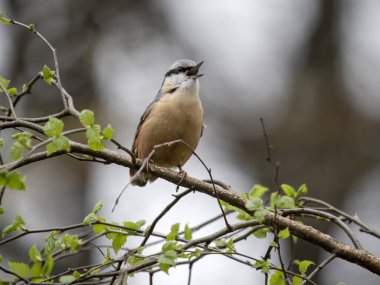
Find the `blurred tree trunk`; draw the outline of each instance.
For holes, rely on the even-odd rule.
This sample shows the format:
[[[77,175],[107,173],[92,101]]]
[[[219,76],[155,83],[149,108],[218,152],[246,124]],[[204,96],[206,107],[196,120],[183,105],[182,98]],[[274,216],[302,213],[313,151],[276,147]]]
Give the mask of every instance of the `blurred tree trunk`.
[[[374,122],[358,113],[349,101],[342,74],[341,55],[342,50],[339,30],[343,4],[339,1],[323,0],[320,4],[320,10],[315,22],[315,26],[306,45],[306,57],[294,78],[294,83],[289,93],[289,109],[277,129],[268,129],[271,143],[275,146],[273,150],[274,160],[280,161],[280,182],[298,186],[305,182],[309,187],[311,196],[317,197],[329,202],[340,208],[356,182],[374,166],[378,161],[366,151],[369,141],[380,141],[377,129],[380,129],[380,122]],[[245,133],[241,133],[241,128],[235,128],[235,136],[240,159],[247,161],[247,154],[250,154],[259,176],[258,182],[273,185],[273,171],[265,160],[264,138],[247,137]],[[296,250],[297,258],[307,257],[312,260],[317,260],[318,253],[316,248],[300,242]],[[321,223],[322,230],[326,231],[327,223]]]
[[[73,97],[78,109],[91,108],[97,115],[97,122],[108,115],[103,113],[95,80],[94,53],[97,45],[104,35],[113,32],[109,28],[116,28],[113,22],[118,17],[125,20],[125,13],[138,14],[137,18],[150,23],[163,22],[150,1],[89,1],[79,0],[57,1],[36,1],[30,2],[9,0],[7,15],[28,24],[33,23],[38,31],[46,37],[56,49],[58,54],[62,84]],[[27,194],[23,199],[29,199],[27,204],[37,209],[34,213],[41,216],[38,222],[44,225],[58,226],[81,222],[89,209],[86,200],[86,193],[91,196],[91,191],[88,187],[91,178],[89,164],[83,164],[68,157],[63,157],[44,164],[40,164],[33,168],[26,167],[23,171],[29,177],[41,177],[28,182],[29,187]],[[37,37],[18,28],[10,26],[13,45],[7,75],[13,82],[19,86],[31,79],[45,64],[53,68],[54,64],[51,52]],[[61,110],[61,99],[54,88],[46,89],[43,81],[33,86],[32,95],[23,99],[17,108],[22,115],[44,116]],[[88,254],[82,254],[80,258],[68,261],[71,267],[90,263]],[[16,256],[31,245],[22,243],[17,247],[6,249]],[[44,208],[37,208],[36,205],[43,204],[41,200],[48,204],[53,209],[54,215],[44,215]],[[71,119],[65,121],[66,128],[71,128],[75,122]],[[163,28],[159,25],[150,24],[157,29]],[[65,181],[65,184],[55,184],[55,181]],[[5,200],[12,195],[5,193]]]

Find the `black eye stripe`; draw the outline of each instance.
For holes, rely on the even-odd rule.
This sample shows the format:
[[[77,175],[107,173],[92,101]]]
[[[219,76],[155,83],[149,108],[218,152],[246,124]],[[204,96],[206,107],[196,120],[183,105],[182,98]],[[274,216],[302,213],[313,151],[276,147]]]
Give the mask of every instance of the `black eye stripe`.
[[[173,74],[176,74],[183,73],[188,70],[192,68],[193,67],[189,66],[187,67],[178,67],[174,69],[168,71],[165,75],[165,77],[169,76]]]
[[[173,88],[166,92],[169,93],[170,93],[170,94],[175,92],[178,88],[179,87],[174,87],[176,88]]]

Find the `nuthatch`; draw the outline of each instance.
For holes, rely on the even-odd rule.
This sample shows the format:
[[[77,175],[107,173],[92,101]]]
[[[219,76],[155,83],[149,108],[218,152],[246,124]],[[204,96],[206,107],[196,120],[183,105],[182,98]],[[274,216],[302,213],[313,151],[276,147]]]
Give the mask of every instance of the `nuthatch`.
[[[196,64],[193,60],[181,59],[174,63],[166,74],[161,87],[157,95],[153,101],[146,109],[140,120],[133,143],[132,150],[136,158],[144,159],[148,157],[155,146],[178,140],[183,140],[188,146],[182,143],[169,144],[155,149],[151,159],[155,164],[166,167],[182,167],[192,155],[192,150],[196,149],[203,131],[203,122],[204,114],[199,95],[199,82],[198,78],[202,76],[198,71],[203,62]],[[157,177],[146,173],[142,173],[132,181],[132,185],[145,186],[148,181],[153,182]],[[131,168],[130,173],[131,177],[136,173],[136,169]]]

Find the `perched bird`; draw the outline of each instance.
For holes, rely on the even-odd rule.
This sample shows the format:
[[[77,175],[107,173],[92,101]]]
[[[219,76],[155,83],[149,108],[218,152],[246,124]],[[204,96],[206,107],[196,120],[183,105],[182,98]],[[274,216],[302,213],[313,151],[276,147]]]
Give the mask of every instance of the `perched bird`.
[[[196,149],[203,131],[203,122],[204,114],[199,95],[199,82],[198,78],[204,75],[198,73],[199,69],[203,62],[196,64],[193,60],[183,59],[176,61],[165,75],[162,85],[157,95],[153,101],[146,109],[140,120],[133,143],[132,150],[136,158],[144,159],[150,155],[154,146],[182,139],[191,149],[185,145],[181,143],[170,144],[156,149],[151,159],[155,164],[166,167],[182,167],[192,155],[192,150]],[[145,186],[148,181],[153,182],[157,177],[143,172],[132,180],[132,185]],[[136,174],[137,170],[131,168],[130,173],[131,177]]]

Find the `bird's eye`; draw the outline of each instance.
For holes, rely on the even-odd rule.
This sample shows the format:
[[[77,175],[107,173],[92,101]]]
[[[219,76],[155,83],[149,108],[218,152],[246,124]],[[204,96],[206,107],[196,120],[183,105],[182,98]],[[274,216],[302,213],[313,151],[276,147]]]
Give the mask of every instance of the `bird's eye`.
[[[165,76],[166,76],[166,77],[171,75],[173,74],[177,74],[184,73],[191,68],[189,67],[178,67],[176,68],[171,70],[167,72]]]

